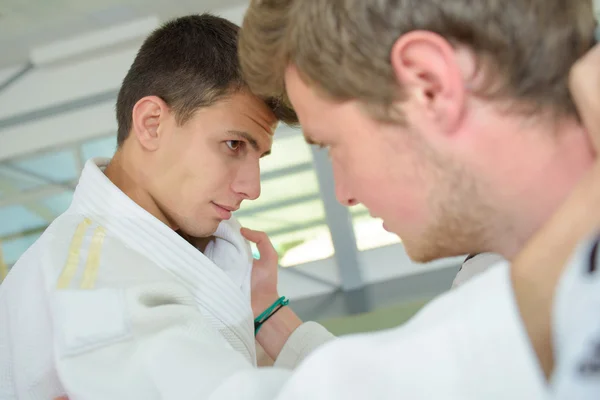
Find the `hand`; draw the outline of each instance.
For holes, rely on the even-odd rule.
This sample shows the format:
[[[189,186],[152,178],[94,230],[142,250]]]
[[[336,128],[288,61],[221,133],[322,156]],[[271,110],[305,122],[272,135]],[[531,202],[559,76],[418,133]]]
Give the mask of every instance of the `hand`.
[[[248,240],[256,244],[260,255],[260,259],[254,261],[251,279],[251,299],[253,312],[255,318],[273,304],[279,298],[277,286],[278,255],[270,241],[267,235],[263,232],[242,228],[240,233]]]
[[[255,318],[273,304],[279,297],[277,285],[278,255],[265,232],[254,231],[243,227],[240,232],[246,239],[256,244],[260,254],[260,259],[254,261],[251,279],[251,298],[253,314]],[[264,324],[256,338],[266,353],[272,360],[276,360],[281,350],[290,336],[302,323],[296,314],[288,307],[283,307]]]

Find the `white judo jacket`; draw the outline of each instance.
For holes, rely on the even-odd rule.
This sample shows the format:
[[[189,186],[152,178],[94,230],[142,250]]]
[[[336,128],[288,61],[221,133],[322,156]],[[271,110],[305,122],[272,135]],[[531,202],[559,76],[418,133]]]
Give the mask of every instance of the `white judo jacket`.
[[[393,399],[528,400],[548,398],[548,389],[522,324],[513,298],[509,264],[502,262],[429,303],[408,323],[394,330],[335,339],[318,323],[305,323],[294,332],[282,350],[274,368],[256,368],[252,321],[247,289],[238,281],[239,270],[226,262],[219,266],[193,247],[141,209],[113,186],[95,164],[87,163],[70,210],[52,224],[42,238],[27,251],[0,288],[0,399],[49,399],[66,393],[71,400],[238,399],[266,400],[299,399]],[[571,366],[581,352],[579,347],[569,352],[558,352],[561,360],[567,360],[564,375],[555,376],[554,388],[566,390],[573,383]],[[562,326],[560,343],[568,343],[573,330]],[[232,244],[224,258],[244,247]],[[558,307],[567,321],[569,312]],[[220,234],[226,244],[235,241]]]
[[[452,284],[452,289],[460,286],[467,282],[474,277],[486,271],[495,265],[504,260],[501,256],[493,253],[481,253],[477,254],[469,255],[460,268]]]
[[[205,398],[236,370],[252,370],[256,368],[256,351],[250,297],[251,249],[239,232],[240,225],[233,219],[222,222],[203,254],[169,228],[140,207],[110,182],[101,169],[109,160],[97,159],[86,163],[70,208],[50,225],[37,242],[23,254],[0,287],[0,400],[49,400],[66,393],[72,399],[156,399]],[[314,347],[332,338],[331,334],[317,324],[305,324],[275,362],[279,367],[292,368]],[[305,329],[314,333],[309,337],[301,333]]]

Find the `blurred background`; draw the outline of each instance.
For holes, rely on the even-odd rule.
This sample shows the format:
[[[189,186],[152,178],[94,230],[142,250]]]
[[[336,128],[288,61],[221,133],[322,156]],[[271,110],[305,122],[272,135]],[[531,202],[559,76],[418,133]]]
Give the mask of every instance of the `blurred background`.
[[[116,144],[115,100],[120,84],[145,36],[167,19],[187,14],[209,11],[241,24],[246,1],[217,0],[0,0],[0,282],[23,252],[37,239],[51,221],[68,207],[83,164],[91,157],[112,157]],[[259,200],[245,204],[236,215],[244,226],[268,232],[280,255],[280,292],[292,299],[293,308],[304,318],[322,321],[336,334],[380,329],[400,324],[436,295],[449,289],[463,258],[447,259],[424,265],[414,264],[407,258],[400,239],[382,229],[381,221],[371,218],[364,207],[344,208],[335,202],[330,165],[325,153],[307,146],[300,130],[281,125],[276,133],[272,155],[262,163],[262,194]]]

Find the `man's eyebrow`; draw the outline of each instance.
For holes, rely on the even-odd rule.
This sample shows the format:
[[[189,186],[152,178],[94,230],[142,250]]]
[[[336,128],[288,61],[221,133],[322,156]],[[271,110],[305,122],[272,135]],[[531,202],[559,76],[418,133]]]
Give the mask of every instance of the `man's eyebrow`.
[[[230,130],[226,132],[228,133],[237,136],[238,138],[246,140],[255,151],[260,151],[260,147],[257,141],[248,133],[243,131],[231,130]],[[263,157],[271,154],[271,150],[268,150],[261,155],[261,157]]]

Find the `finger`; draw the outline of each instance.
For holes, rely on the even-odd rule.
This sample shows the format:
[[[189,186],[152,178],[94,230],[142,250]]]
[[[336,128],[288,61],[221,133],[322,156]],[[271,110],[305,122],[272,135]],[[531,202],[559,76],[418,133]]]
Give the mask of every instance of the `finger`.
[[[263,241],[265,240],[269,240],[267,236],[264,232],[250,229],[248,228],[241,228],[240,232],[246,239],[258,245],[258,243]]]
[[[268,263],[273,261],[277,262],[278,255],[271,242],[268,236],[264,232],[252,230],[247,228],[242,228],[241,233],[246,239],[256,244],[257,247],[260,254],[260,261]]]
[[[248,228],[243,227],[239,230],[244,238],[254,243],[258,242],[258,235],[259,231],[255,231]]]

